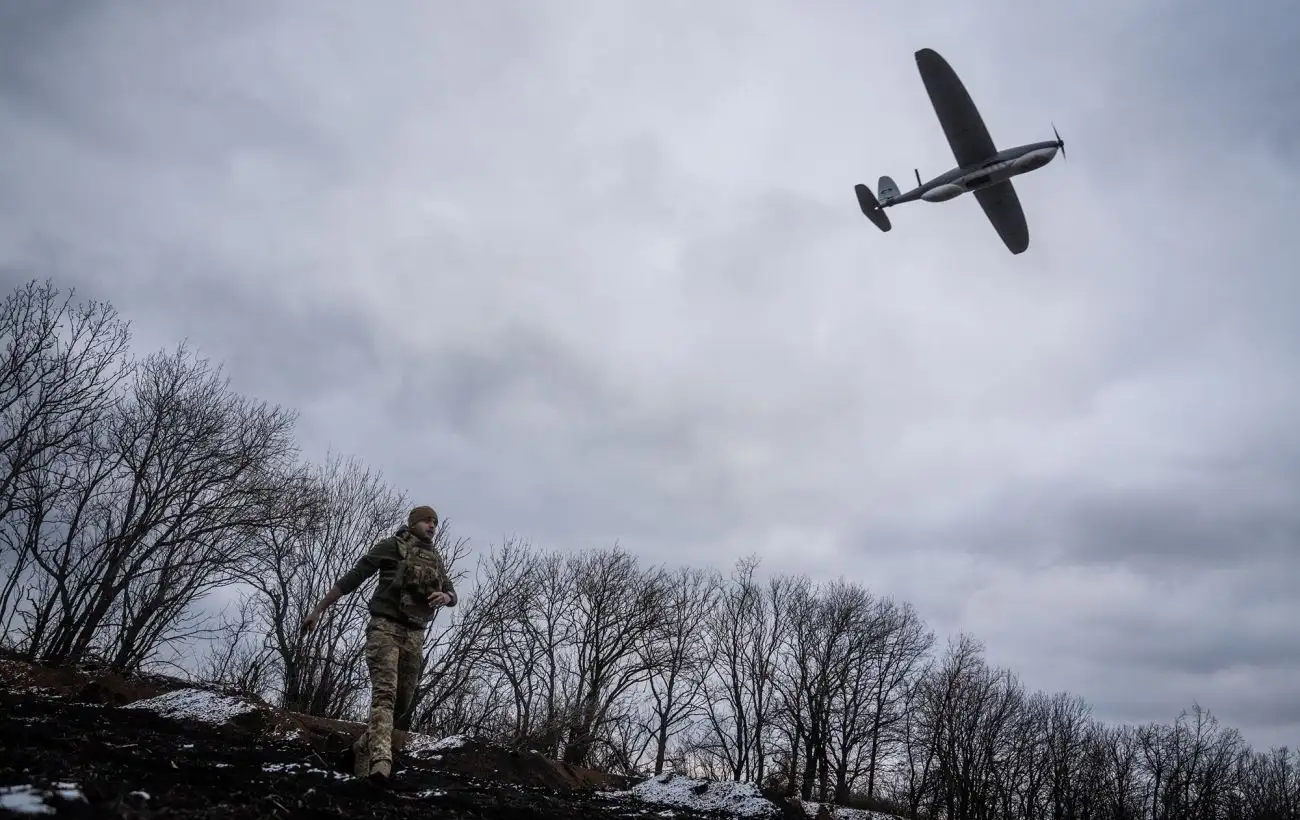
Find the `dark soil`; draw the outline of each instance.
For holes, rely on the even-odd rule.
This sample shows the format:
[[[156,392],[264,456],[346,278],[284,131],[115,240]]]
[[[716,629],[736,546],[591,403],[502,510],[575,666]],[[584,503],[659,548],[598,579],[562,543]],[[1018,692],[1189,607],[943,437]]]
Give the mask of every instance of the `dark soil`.
[[[188,818],[362,817],[371,818],[534,818],[538,819],[619,818],[658,813],[663,808],[601,799],[596,790],[627,787],[603,774],[556,763],[535,754],[514,752],[478,743],[440,753],[436,759],[399,758],[393,782],[386,790],[351,776],[350,735],[344,730],[267,711],[219,725],[163,717],[148,711],[122,709],[126,703],[176,688],[176,683],[60,670],[42,670],[0,661],[0,789],[30,786],[46,794],[75,783],[85,799],[44,798],[57,817]],[[307,735],[287,736],[279,730],[296,725]],[[673,807],[676,818],[705,817]],[[18,814],[0,808],[0,816],[31,816]]]

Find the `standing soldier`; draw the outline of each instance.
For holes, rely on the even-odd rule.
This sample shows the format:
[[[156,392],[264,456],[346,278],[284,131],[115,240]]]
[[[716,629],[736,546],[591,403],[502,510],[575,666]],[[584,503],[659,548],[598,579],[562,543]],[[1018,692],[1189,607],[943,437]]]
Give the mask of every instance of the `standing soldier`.
[[[418,506],[409,513],[408,522],[392,535],[377,542],[330,590],[302,622],[304,633],[314,628],[324,611],[344,595],[350,594],[377,571],[380,579],[368,605],[370,617],[366,630],[365,654],[373,689],[367,727],[355,744],[356,774],[384,786],[391,776],[394,753],[392,735],[395,715],[401,721],[411,704],[423,661],[423,647],[427,627],[438,607],[454,607],[458,597],[433,538],[440,519],[430,506]]]

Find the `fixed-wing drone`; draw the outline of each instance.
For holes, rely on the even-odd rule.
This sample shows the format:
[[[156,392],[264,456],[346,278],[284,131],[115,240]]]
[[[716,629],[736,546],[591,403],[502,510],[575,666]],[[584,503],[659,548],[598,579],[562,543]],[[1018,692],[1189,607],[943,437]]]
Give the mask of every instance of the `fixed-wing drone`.
[[[892,223],[883,209],[913,201],[943,202],[969,192],[973,194],[1008,249],[1014,254],[1020,254],[1028,248],[1029,232],[1023,211],[1010,178],[1040,168],[1052,160],[1059,149],[1064,157],[1064,143],[1053,126],[1055,140],[1033,143],[998,151],[970,95],[950,65],[936,51],[926,48],[916,52],[915,57],[922,80],[959,166],[923,184],[916,169],[917,187],[902,194],[889,176],[879,177],[879,200],[865,184],[856,184],[855,189],[862,212],[882,231],[889,231]]]

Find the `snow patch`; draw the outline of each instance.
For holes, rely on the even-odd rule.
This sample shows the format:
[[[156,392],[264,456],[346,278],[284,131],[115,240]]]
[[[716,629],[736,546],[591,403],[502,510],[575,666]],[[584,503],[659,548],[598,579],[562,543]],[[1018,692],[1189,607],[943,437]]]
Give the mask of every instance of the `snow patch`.
[[[58,689],[52,687],[32,685],[23,685],[23,679],[14,679],[3,674],[3,667],[0,667],[0,689],[22,695],[40,698],[47,700],[68,700],[68,695]]]
[[[63,699],[65,695],[52,687],[34,686],[30,686],[16,690],[20,694],[34,695],[48,699]]]
[[[464,747],[469,742],[466,737],[459,735],[450,736],[440,739],[435,739],[430,736],[412,733],[408,735],[404,751],[409,754],[416,757],[427,757],[436,753]]]
[[[333,771],[329,771],[303,763],[265,763],[262,768],[265,773],[302,773],[319,775],[340,780],[350,779],[348,775]]]
[[[835,820],[902,820],[896,816],[862,809],[858,809],[830,804],[825,804],[827,809]],[[815,818],[818,812],[823,804],[811,801],[798,801],[809,818]]]
[[[763,818],[777,816],[780,812],[773,803],[764,798],[754,784],[697,780],[669,772],[652,778],[623,791],[602,792],[601,796],[612,800],[631,799],[658,806],[672,807],[700,812],[724,812],[743,817]]]
[[[39,789],[29,785],[0,788],[0,808],[20,814],[53,814],[57,811],[46,802],[51,797],[56,796],[66,801],[85,801],[84,796],[76,783],[57,783],[52,790]]]
[[[257,711],[259,707],[249,701],[200,689],[179,689],[148,699],[134,702],[122,708],[147,710],[172,719],[190,719],[212,724],[221,724],[235,717]]]
[[[43,793],[28,784],[27,786],[17,786],[0,789],[0,808],[22,814],[51,814],[56,813],[54,809],[45,804]]]

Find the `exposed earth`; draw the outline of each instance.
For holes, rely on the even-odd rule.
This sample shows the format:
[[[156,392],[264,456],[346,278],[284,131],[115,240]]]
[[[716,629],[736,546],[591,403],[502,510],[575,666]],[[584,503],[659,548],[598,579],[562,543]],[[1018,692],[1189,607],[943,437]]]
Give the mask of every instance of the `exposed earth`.
[[[638,783],[469,739],[410,735],[388,790],[351,776],[350,744],[360,725],[306,718],[167,678],[122,678],[111,673],[37,667],[0,659],[0,816],[243,818],[305,817],[430,818],[532,818],[550,820],[671,816],[679,818],[729,817],[804,818],[812,816],[796,803],[769,802],[749,786],[666,777]]]

